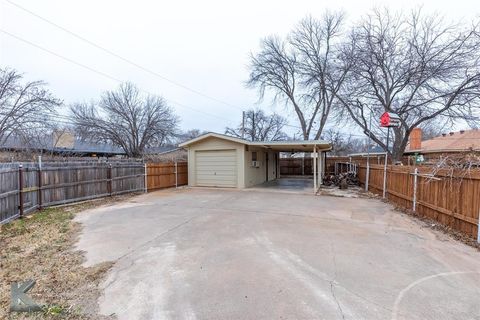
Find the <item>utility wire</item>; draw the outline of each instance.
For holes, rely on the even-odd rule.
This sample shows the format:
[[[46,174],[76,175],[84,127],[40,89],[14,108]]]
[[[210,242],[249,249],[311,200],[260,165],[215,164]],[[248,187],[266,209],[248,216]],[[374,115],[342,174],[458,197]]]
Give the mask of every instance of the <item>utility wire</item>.
[[[170,79],[137,63],[118,54],[76,33],[34,12],[20,5],[9,0],[5,0],[5,1],[21,10],[49,24],[94,47],[129,64],[141,70],[157,77],[161,79],[184,89],[201,96],[209,99],[223,104],[241,111],[245,109],[214,97],[210,96],[199,91],[191,88],[176,81]],[[302,127],[293,125],[287,124],[285,126],[298,129]]]
[[[137,63],[118,54],[84,37],[40,15],[16,3],[9,0],[5,0],[5,1],[23,11],[41,20],[88,44],[100,50],[125,62],[141,70],[179,87],[208,99],[218,102],[241,111],[245,111],[241,107],[237,106],[211,96],[205,94],[197,90],[191,88],[176,81],[170,79]],[[116,79],[102,72],[96,70],[50,51],[12,34],[2,30],[1,31],[21,41],[23,41],[40,49],[48,52],[58,57],[88,69],[93,72],[98,73],[111,79],[118,82],[122,82],[118,79]],[[212,114],[193,109],[171,100],[171,102],[197,112],[204,113],[221,119],[225,119]],[[299,126],[287,124],[285,126],[297,129],[301,129],[301,127]]]
[[[97,74],[122,84],[121,80],[101,71],[97,70],[86,65],[81,63],[59,54],[48,49],[38,45],[30,41],[20,37],[5,30],[0,29],[0,33],[1,32],[9,36],[29,45],[41,50],[68,62],[74,64]],[[213,114],[190,107],[170,99],[165,98],[165,100],[184,108],[213,117],[230,122],[233,121]],[[143,89],[139,89],[151,95],[156,95],[152,93]]]
[[[239,110],[243,111],[243,108],[234,105],[227,102],[208,95],[187,86],[176,81],[170,79],[137,63],[118,54],[88,39],[48,19],[43,17],[32,11],[9,0],[5,0],[10,4],[39,19],[59,29],[84,42],[90,45],[135,67],[141,70],[159,78],[172,84],[179,87],[203,97],[217,102]]]

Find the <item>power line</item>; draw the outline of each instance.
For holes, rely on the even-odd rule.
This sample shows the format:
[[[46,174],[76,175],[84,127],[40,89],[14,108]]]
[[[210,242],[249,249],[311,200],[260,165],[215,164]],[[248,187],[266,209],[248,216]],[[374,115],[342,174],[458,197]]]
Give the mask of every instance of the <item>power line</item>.
[[[152,75],[157,77],[174,85],[196,94],[203,97],[242,111],[243,111],[243,108],[234,105],[227,102],[203,93],[178,82],[170,79],[137,63],[118,54],[88,39],[48,19],[43,17],[32,11],[13,2],[9,0],[5,0],[10,4],[39,19],[59,29],[84,42],[100,50],[125,62]]]
[[[81,63],[59,54],[48,49],[38,45],[30,41],[20,37],[2,29],[0,29],[0,33],[1,32],[9,36],[27,44],[50,54],[68,62],[74,64],[97,74],[122,84],[123,81],[108,74],[90,67],[86,65]],[[230,122],[232,122],[232,120],[227,119],[207,112],[192,108],[180,103],[170,99],[165,98],[165,100],[184,108],[213,117]],[[155,95],[150,92],[143,89],[139,89],[151,95]]]
[[[118,54],[78,34],[26,8],[20,5],[9,0],[5,0],[5,1],[23,11],[49,24],[94,47],[123,61],[161,79],[196,94],[209,99],[223,104],[241,111],[244,111],[244,108],[240,107],[224,101],[220,99],[207,95],[199,91],[189,87],[176,81],[170,79],[137,63]],[[293,125],[287,124],[285,126],[298,129],[302,127]]]

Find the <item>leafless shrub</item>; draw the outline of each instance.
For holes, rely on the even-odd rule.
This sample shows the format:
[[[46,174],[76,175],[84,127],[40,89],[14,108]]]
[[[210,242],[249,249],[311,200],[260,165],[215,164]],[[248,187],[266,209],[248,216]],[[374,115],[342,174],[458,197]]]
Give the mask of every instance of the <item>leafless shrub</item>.
[[[458,179],[460,180],[471,177],[475,173],[480,173],[480,152],[476,151],[466,151],[468,152],[457,153],[445,155],[436,160],[431,167],[430,174],[434,177],[440,175],[445,176],[451,179]]]

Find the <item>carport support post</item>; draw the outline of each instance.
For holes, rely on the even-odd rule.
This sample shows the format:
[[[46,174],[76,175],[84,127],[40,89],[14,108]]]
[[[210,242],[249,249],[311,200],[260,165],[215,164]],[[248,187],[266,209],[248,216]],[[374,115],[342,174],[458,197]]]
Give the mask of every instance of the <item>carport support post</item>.
[[[314,194],[316,194],[317,188],[317,170],[316,155],[317,151],[316,150],[316,145],[314,145],[313,152],[313,160],[312,158],[313,166],[313,170],[314,190]]]
[[[318,177],[318,187],[319,189],[322,184],[323,166],[323,160],[322,162],[323,157],[323,153],[324,152],[320,151],[318,157],[318,161],[317,159],[318,165],[317,164],[318,171],[317,173]]]

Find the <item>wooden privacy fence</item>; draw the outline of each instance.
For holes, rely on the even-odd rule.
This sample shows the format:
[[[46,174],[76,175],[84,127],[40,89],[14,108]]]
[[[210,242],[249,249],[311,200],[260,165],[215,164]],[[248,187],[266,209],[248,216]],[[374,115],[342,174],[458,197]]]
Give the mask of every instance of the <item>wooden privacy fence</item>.
[[[57,162],[55,163],[34,163],[0,164],[0,223],[6,222],[45,207],[132,192],[147,191],[146,184],[149,190],[183,185],[187,184],[187,163],[149,164],[134,162],[103,163],[97,162]]]
[[[174,164],[170,163],[147,163],[147,186],[148,190],[154,190],[168,187],[186,185],[188,182],[188,167],[187,162],[179,162]]]
[[[431,175],[431,168],[395,166],[387,166],[386,185],[386,197],[398,206],[410,209],[421,215],[437,221],[442,224],[471,236],[477,237],[480,242],[479,222],[480,202],[480,170],[467,175],[457,172],[452,175],[446,172],[441,172]],[[384,170],[384,165],[370,165],[369,169],[368,186],[369,191],[379,194],[383,194]],[[360,165],[358,173],[360,182],[365,185],[367,178],[367,169],[366,165]]]
[[[280,168],[280,175],[313,175],[312,158],[281,158],[279,162]]]

